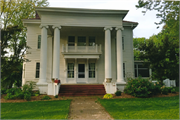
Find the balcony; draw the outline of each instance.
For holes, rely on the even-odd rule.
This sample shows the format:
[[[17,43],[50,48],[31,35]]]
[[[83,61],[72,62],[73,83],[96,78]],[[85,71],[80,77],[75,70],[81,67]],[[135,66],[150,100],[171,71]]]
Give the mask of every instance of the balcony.
[[[98,47],[97,43],[95,46],[68,46],[68,44],[64,45],[63,43],[62,48],[62,53],[64,56],[64,58],[91,58],[89,59],[93,58],[98,59],[100,54],[102,54],[101,47],[101,43]]]

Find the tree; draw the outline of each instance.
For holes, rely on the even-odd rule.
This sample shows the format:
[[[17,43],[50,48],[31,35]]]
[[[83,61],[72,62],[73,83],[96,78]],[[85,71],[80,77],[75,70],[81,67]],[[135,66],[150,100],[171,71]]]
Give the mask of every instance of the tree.
[[[26,45],[26,28],[23,26],[22,19],[27,19],[36,17],[35,16],[35,7],[39,7],[48,6],[49,3],[45,0],[3,0],[5,1],[0,1],[0,5],[1,9],[0,14],[0,23],[2,23],[2,27],[3,27],[2,31],[1,50],[1,61],[2,59],[1,66],[1,77],[2,87],[12,87],[12,84],[16,82],[19,85],[21,85],[22,75],[22,64],[25,59],[24,57],[23,57],[29,47],[27,46]]]
[[[147,61],[151,64],[151,68],[153,69],[153,75],[154,79],[158,79],[162,81],[162,80],[166,78],[175,79],[178,83],[179,73],[179,68],[178,70],[179,62],[179,44],[178,46],[179,40],[179,6],[180,6],[178,1],[149,1],[139,0],[137,6],[136,4],[136,8],[141,8],[145,9],[145,11],[141,11],[145,14],[147,11],[156,10],[157,12],[156,17],[161,18],[160,22],[155,22],[156,25],[164,24],[162,31],[158,34],[152,36],[138,47],[139,51],[144,51],[140,53],[140,59]]]

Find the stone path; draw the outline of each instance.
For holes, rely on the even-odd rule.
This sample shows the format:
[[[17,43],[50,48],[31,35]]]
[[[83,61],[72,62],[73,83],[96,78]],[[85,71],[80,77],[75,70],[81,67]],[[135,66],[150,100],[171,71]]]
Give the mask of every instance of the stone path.
[[[113,118],[105,111],[104,107],[103,107],[98,103],[96,102],[97,98],[85,97],[75,97],[77,98],[72,98],[72,101],[70,107],[70,111],[68,120],[69,119],[94,119],[94,120],[98,119],[102,119],[105,120],[103,119],[113,120]]]

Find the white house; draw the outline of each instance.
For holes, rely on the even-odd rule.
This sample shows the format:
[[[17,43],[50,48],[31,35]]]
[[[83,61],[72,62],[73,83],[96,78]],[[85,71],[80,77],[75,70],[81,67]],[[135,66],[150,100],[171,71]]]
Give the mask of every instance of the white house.
[[[106,89],[106,93],[114,93],[118,89],[123,91],[125,83],[125,75],[128,75],[134,77],[134,65],[133,42],[133,30],[138,24],[137,22],[123,21],[129,10],[115,10],[93,9],[65,8],[43,7],[36,7],[36,11],[38,14],[36,18],[30,19],[23,19],[23,23],[27,28],[27,46],[31,47],[26,54],[26,58],[30,60],[30,62],[23,62],[23,72],[22,85],[29,81],[34,81],[42,94],[46,94],[51,95],[58,94],[54,92],[55,86],[52,79],[60,79],[62,84],[104,84]],[[58,91],[58,87],[60,86],[56,86],[56,91]]]

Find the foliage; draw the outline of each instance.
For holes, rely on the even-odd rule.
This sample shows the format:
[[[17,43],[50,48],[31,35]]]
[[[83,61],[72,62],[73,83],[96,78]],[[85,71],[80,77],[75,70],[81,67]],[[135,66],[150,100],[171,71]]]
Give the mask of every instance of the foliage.
[[[1,31],[2,35],[1,40],[1,79],[1,87],[4,88],[11,88],[14,82],[18,87],[21,86],[22,74],[22,65],[23,61],[29,61],[24,57],[26,51],[31,47],[26,46],[26,29],[23,25],[22,19],[34,18],[35,14],[35,7],[47,6],[48,4],[47,0],[15,0],[17,1],[11,0],[1,0],[0,3],[0,24],[2,24],[2,28],[3,27]]]
[[[55,95],[55,98],[58,98],[58,95]]]
[[[56,100],[54,101],[35,101],[31,102],[13,103],[1,103],[1,119],[36,119],[68,119],[68,115],[70,106],[71,100],[62,100],[58,101]],[[60,112],[57,112],[58,111]]]
[[[24,94],[24,99],[28,101],[32,100],[31,99],[31,93],[28,91],[23,92]]]
[[[1,94],[6,94],[6,92],[7,90],[3,88],[1,88]]]
[[[155,22],[156,25],[164,24],[162,31],[159,34],[151,36],[148,40],[145,40],[145,43],[141,43],[138,47],[138,51],[135,53],[139,52],[139,54],[134,56],[138,56],[141,60],[149,61],[149,66],[150,64],[154,75],[151,78],[160,80],[160,82],[167,78],[171,79],[175,79],[177,83],[175,84],[179,85],[179,67],[178,69],[179,63],[179,2],[177,1],[149,1],[139,0],[137,6],[136,4],[136,8],[142,8],[146,10],[142,12],[145,13],[149,10],[155,10],[158,12],[156,16],[161,19],[159,23]]]
[[[46,95],[42,97],[41,100],[47,100],[52,99],[48,96]]]
[[[161,88],[162,95],[163,94],[167,95],[169,91],[167,87],[163,86]]]
[[[114,96],[111,94],[105,94],[103,98],[106,99],[110,99]]]
[[[114,119],[178,119],[179,117],[179,96],[176,96],[172,97],[166,97],[148,98],[132,98],[114,99],[98,99],[98,101],[106,110]]]
[[[24,89],[22,90],[19,88],[13,88],[7,89],[6,93],[7,91],[7,95],[3,98],[8,99],[14,99],[18,98],[27,100],[27,101],[31,100],[32,91],[33,87],[33,82],[28,83],[30,84],[25,84],[22,88]]]
[[[116,91],[115,94],[117,96],[121,96],[121,91]]]
[[[124,93],[126,93],[136,97],[149,97],[149,96],[157,94],[161,92],[160,87],[161,85],[158,83],[152,84],[149,80],[145,79],[143,79],[140,77],[134,79],[133,78],[129,78],[128,82],[127,83],[125,90],[124,88]]]
[[[32,92],[33,86],[33,82],[29,82],[29,84],[22,85],[24,86],[22,88],[23,92],[31,92],[29,93],[33,94],[33,90]]]
[[[172,88],[171,91],[171,93],[176,93],[176,92],[175,88]]]

